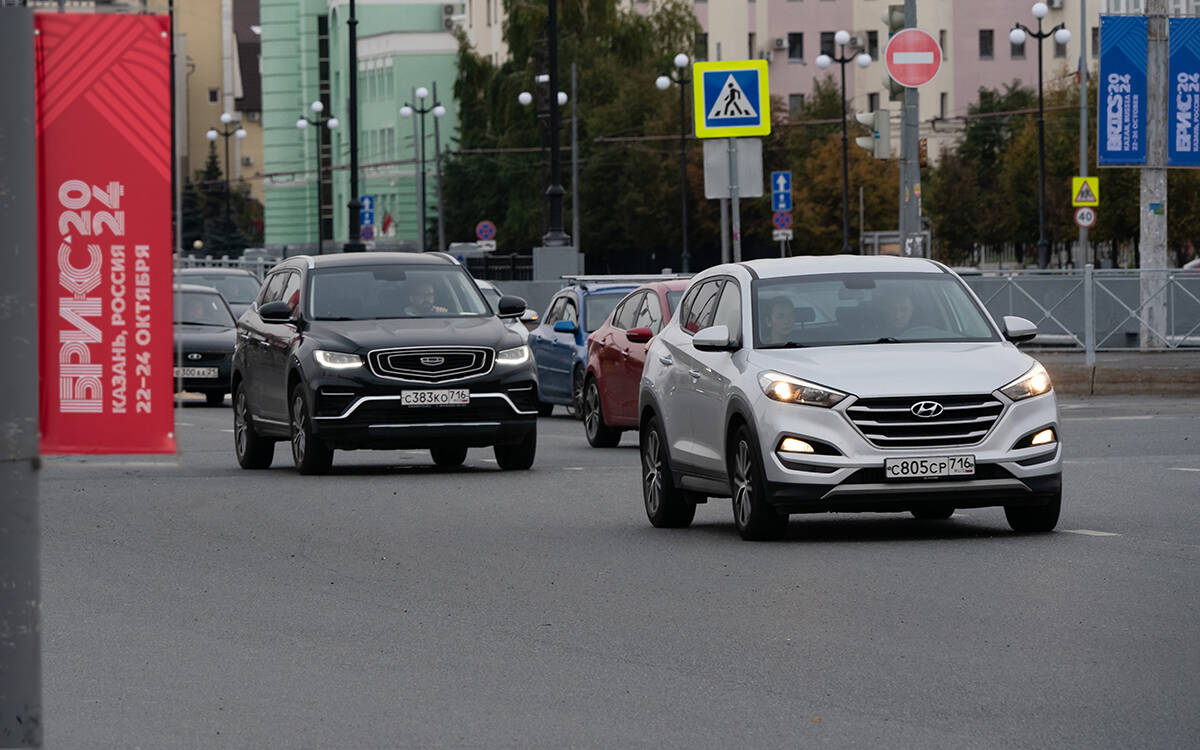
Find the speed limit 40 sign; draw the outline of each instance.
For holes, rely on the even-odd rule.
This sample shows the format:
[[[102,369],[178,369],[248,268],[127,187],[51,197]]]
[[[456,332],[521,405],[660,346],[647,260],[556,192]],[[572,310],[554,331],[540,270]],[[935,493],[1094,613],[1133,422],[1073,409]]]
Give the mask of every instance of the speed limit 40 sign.
[[[1084,206],[1076,209],[1074,216],[1076,225],[1082,228],[1090,228],[1095,225],[1097,218],[1097,214],[1096,209]]]

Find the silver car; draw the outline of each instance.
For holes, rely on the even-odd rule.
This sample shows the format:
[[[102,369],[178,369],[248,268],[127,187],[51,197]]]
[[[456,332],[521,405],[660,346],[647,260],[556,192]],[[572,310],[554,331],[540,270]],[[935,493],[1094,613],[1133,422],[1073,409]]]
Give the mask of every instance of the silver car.
[[[1036,336],[1036,327],[1026,319],[1008,316],[998,326],[971,290],[947,267],[929,260],[883,256],[827,256],[755,261],[716,266],[693,278],[674,318],[650,344],[641,381],[639,399],[643,496],[647,514],[654,527],[678,527],[690,525],[697,504],[711,496],[731,497],[736,528],[745,539],[772,539],[784,534],[790,513],[837,512],[911,512],[917,519],[946,519],[958,508],[1002,506],[1013,530],[1042,533],[1056,527],[1061,505],[1061,450],[1056,399],[1045,369],[1013,344]]]

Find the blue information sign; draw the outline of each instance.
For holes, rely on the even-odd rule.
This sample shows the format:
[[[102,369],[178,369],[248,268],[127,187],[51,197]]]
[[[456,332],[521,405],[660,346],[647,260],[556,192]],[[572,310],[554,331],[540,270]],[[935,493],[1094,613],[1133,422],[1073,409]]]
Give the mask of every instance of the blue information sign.
[[[772,211],[791,211],[793,207],[791,188],[791,171],[773,171],[770,176],[772,195]]]
[[[1146,116],[1147,16],[1115,16],[1103,15],[1100,19],[1100,64],[1098,130],[1097,152],[1099,165],[1140,165],[1146,163],[1146,149],[1145,134]]]
[[[1171,17],[1169,21],[1169,84],[1168,166],[1191,167],[1200,167],[1200,17]]]

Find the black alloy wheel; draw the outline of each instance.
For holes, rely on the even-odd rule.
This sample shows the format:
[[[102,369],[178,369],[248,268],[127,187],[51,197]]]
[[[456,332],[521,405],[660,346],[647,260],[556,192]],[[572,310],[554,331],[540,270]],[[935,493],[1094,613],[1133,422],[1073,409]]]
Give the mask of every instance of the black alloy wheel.
[[[430,449],[432,459],[436,466],[450,468],[462,465],[465,460],[468,450],[466,446],[450,446],[446,447],[436,447]]]
[[[327,473],[332,465],[333,451],[314,435],[312,429],[312,422],[303,393],[303,386],[298,385],[292,390],[291,413],[291,444],[294,464],[301,475],[318,475]]]
[[[667,444],[657,418],[652,416],[647,421],[640,432],[640,449],[642,468],[642,485],[644,505],[649,522],[656,528],[683,528],[690,525],[696,512],[696,503],[693,495],[676,487],[670,467]]]
[[[274,441],[264,438],[257,433],[251,423],[246,395],[240,384],[235,390],[233,396],[235,453],[239,464],[243,469],[264,469],[269,468],[273,460],[275,449]]]
[[[1016,532],[1029,533],[1044,533],[1053,531],[1057,524],[1061,510],[1061,491],[1058,491],[1049,502],[1042,506],[1004,506],[1005,515],[1011,529]]]
[[[757,445],[747,426],[742,425],[735,434],[729,458],[729,469],[732,497],[732,508],[736,527],[743,539],[755,541],[775,540],[780,538],[786,533],[789,515],[776,512],[769,502],[768,491]]]
[[[498,466],[504,470],[527,470],[531,468],[536,457],[537,437],[536,429],[529,431],[519,443],[502,445],[498,444],[493,447],[494,453]]]
[[[583,402],[583,417],[586,437],[591,446],[601,448],[609,448],[617,446],[620,442],[621,430],[608,426],[603,418],[603,407],[597,382],[594,377],[589,377],[584,389]]]

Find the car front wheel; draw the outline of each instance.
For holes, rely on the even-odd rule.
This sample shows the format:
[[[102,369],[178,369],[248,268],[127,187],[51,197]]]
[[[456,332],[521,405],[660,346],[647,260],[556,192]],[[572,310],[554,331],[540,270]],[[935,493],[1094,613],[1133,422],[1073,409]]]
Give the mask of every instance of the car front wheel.
[[[729,459],[732,500],[732,508],[736,526],[743,539],[757,541],[780,539],[786,531],[789,517],[775,511],[769,502],[768,492],[757,446],[747,426],[742,425],[735,434]]]
[[[271,466],[275,450],[274,441],[262,437],[255,430],[250,420],[247,399],[243,388],[239,385],[234,392],[233,402],[234,408],[234,429],[235,451],[239,465],[244,469],[265,469]]]
[[[303,386],[297,385],[292,391],[291,414],[291,444],[294,463],[299,473],[303,475],[318,475],[327,473],[332,465],[333,451],[313,434],[311,418],[303,394]]]
[[[1035,533],[1043,533],[1052,531],[1057,524],[1061,510],[1061,490],[1047,504],[1040,506],[1004,506],[1006,518],[1012,530],[1016,532]]]
[[[690,526],[696,511],[696,503],[690,494],[675,486],[669,462],[668,447],[657,417],[651,417],[642,428],[640,439],[640,448],[642,467],[642,484],[644,504],[649,521],[655,528],[680,528]]]
[[[583,401],[583,416],[586,436],[589,443],[592,447],[609,448],[619,445],[621,430],[608,426],[604,420],[602,404],[597,382],[595,378],[589,378],[584,390]]]
[[[528,432],[521,442],[515,444],[495,445],[493,449],[498,466],[504,470],[526,470],[531,468],[535,460],[537,443],[537,436],[536,429]]]
[[[468,448],[464,446],[452,446],[450,447],[439,447],[430,449],[432,459],[437,466],[442,467],[453,467],[460,466],[465,460]]]

